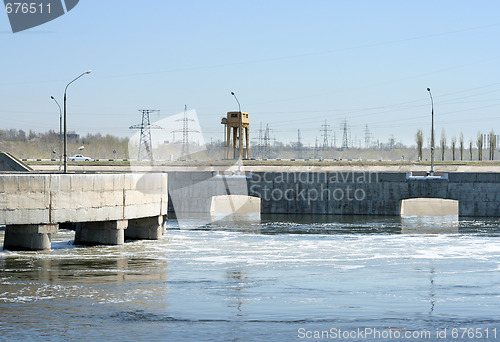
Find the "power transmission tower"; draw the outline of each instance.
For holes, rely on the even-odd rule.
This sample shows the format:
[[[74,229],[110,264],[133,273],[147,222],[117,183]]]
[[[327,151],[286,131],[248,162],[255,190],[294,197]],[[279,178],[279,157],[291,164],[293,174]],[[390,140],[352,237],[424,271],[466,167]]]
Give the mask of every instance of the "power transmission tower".
[[[264,131],[262,128],[262,123],[260,123],[259,133],[258,142],[258,155],[261,159],[265,158],[263,156],[263,135]]]
[[[318,139],[316,136],[315,142],[314,155],[314,159],[318,158]]]
[[[371,139],[371,135],[367,124],[366,123],[365,130],[365,149],[368,149],[370,147]]]
[[[151,129],[163,129],[160,126],[150,123],[150,113],[159,112],[159,110],[139,110],[142,114],[142,123],[128,127],[132,130],[140,129],[140,137],[138,155],[138,161],[142,160],[146,157],[152,162],[154,161],[153,156],[152,146],[151,139]]]
[[[298,133],[297,148],[298,154],[297,158],[302,158],[302,151],[301,134],[300,129],[298,129]]]
[[[320,127],[322,127],[323,135],[322,133],[323,139],[323,145],[322,149],[324,150],[328,149],[328,132],[332,130],[328,128],[331,126],[327,124],[327,120],[325,120],[325,124],[324,124]]]
[[[348,137],[347,126],[347,122],[345,118],[344,122],[343,133],[343,137],[342,150],[347,149],[349,148]]]
[[[195,130],[189,130],[188,123],[190,121],[194,121],[193,119],[189,119],[187,113],[187,105],[185,105],[184,114],[183,118],[181,119],[175,120],[177,121],[181,121],[183,122],[183,126],[182,130],[175,130],[171,132],[173,133],[178,132],[182,132],[183,133],[183,137],[181,153],[179,159],[182,159],[182,157],[186,157],[187,159],[191,159],[191,158],[189,150],[189,132],[195,133],[199,132]]]
[[[391,135],[390,139],[389,140],[389,149],[392,150],[395,146],[395,140],[394,135]]]
[[[270,158],[270,133],[269,126],[267,123],[264,137],[264,157],[266,158]]]

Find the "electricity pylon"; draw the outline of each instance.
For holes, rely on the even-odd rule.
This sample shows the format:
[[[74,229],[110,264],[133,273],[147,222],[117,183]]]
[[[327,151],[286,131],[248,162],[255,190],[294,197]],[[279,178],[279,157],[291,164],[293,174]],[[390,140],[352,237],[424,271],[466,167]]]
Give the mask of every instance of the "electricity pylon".
[[[151,137],[151,129],[163,129],[160,126],[150,123],[150,113],[155,112],[159,112],[159,110],[139,110],[142,114],[142,123],[128,127],[132,130],[140,129],[140,137],[138,153],[138,161],[143,160],[145,156],[152,162],[154,161],[152,148]]]

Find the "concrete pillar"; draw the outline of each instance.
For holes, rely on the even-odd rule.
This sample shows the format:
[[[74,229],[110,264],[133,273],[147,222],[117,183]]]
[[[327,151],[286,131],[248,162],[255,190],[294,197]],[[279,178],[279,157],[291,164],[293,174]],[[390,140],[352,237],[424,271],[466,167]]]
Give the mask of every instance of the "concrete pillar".
[[[159,240],[164,233],[165,229],[166,221],[166,216],[159,215],[161,216],[156,216],[136,219],[132,219],[128,221],[128,227],[125,232],[125,237],[131,239],[136,239]]]
[[[128,220],[115,220],[117,221],[90,222],[77,223],[74,244],[77,245],[120,245],[124,243],[124,230],[127,229]]]
[[[51,250],[51,234],[57,232],[58,226],[57,224],[42,224],[38,225],[34,224],[28,224],[26,225],[7,225],[6,228],[4,242],[4,249],[13,250]]]
[[[249,159],[249,127],[246,127],[245,129],[246,145],[246,159]]]
[[[413,198],[411,199],[405,199],[401,200],[401,217],[426,217],[449,216],[459,216],[459,201],[450,199],[438,198]]]

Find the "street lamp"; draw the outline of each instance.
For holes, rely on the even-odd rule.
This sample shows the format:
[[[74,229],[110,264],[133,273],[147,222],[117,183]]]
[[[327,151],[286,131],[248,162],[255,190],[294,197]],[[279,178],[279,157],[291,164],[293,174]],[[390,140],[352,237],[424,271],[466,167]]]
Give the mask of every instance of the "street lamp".
[[[59,124],[60,128],[59,133],[60,140],[59,155],[60,160],[59,167],[59,171],[61,171],[62,155],[63,144],[62,129],[62,111],[60,106],[58,102],[53,95],[52,97],[51,95],[51,99],[55,101],[55,102],[59,108],[60,115],[59,119]]]
[[[83,76],[91,73],[91,70],[88,70],[77,77],[67,84],[67,85],[64,92],[64,173],[67,173],[67,109],[66,103],[67,95],[66,97],[67,90],[70,84],[71,84]]]
[[[239,110],[239,142],[240,158],[243,158],[242,138],[242,116],[241,107],[239,102],[234,92],[231,92],[231,94],[236,100],[238,104]],[[247,147],[248,149],[248,146]]]
[[[431,116],[432,120],[431,129],[431,165],[430,176],[434,176],[434,116],[433,103],[433,99],[430,88],[426,88],[429,93],[431,101]]]

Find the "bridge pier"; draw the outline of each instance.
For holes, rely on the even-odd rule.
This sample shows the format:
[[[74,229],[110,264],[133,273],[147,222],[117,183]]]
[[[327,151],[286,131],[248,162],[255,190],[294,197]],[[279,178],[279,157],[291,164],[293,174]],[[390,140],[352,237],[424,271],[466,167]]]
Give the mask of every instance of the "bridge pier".
[[[124,244],[124,230],[127,229],[128,224],[128,220],[117,220],[115,221],[89,222],[77,223],[74,244],[77,245],[120,245]]]
[[[159,222],[159,217],[167,213],[168,198],[167,173],[144,173],[43,174],[27,173],[0,174],[0,225],[7,226],[3,248],[14,250],[42,250],[51,248],[51,234],[57,231],[59,224],[63,226],[76,222],[75,244],[88,245],[119,245],[124,243],[125,235],[129,220],[156,217],[156,222],[146,235],[156,239],[159,235],[158,228],[164,221]],[[132,227],[136,225],[133,220]]]
[[[158,215],[160,216],[147,217],[143,218],[131,219],[128,222],[128,226],[125,232],[125,238],[134,239],[159,240],[162,236],[164,234],[167,220],[165,215]]]
[[[19,225],[6,225],[6,228],[4,242],[4,249],[11,250],[51,250],[51,234],[57,232],[58,228],[58,224],[21,224]]]

